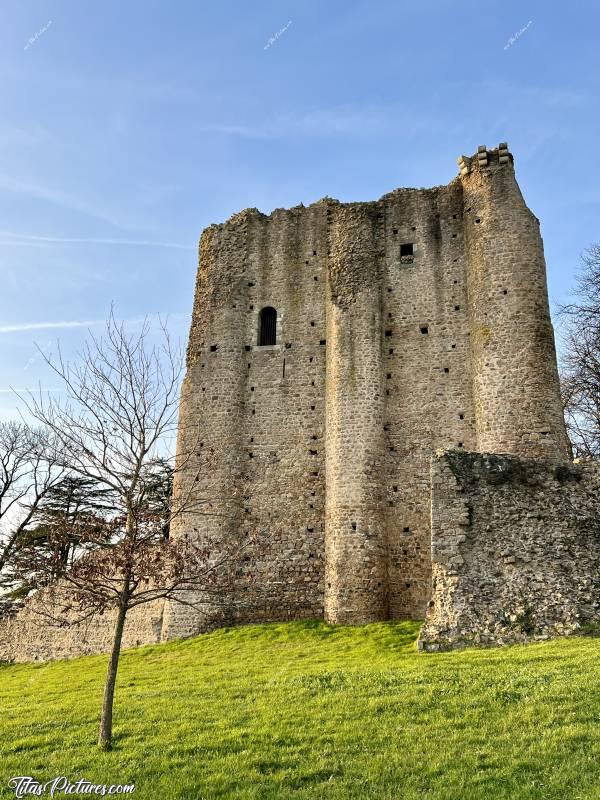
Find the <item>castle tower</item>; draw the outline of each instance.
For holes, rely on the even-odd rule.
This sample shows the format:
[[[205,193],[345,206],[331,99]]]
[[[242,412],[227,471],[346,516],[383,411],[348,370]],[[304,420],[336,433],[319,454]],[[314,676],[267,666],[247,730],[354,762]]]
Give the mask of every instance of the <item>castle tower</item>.
[[[538,221],[526,205],[514,176],[513,159],[504,143],[498,149],[489,151],[482,145],[474,158],[459,158],[464,206],[463,216],[471,345],[473,391],[477,433],[477,449],[482,452],[506,453],[534,457],[566,458],[569,452],[560,397],[553,329],[550,319],[543,248]]]
[[[230,566],[229,582],[217,602],[208,597],[201,611],[170,605],[163,624],[164,639],[188,635],[225,623],[323,617],[335,623],[362,623],[391,618],[423,618],[431,595],[431,454],[441,448],[563,459],[569,452],[562,415],[552,326],[550,322],[543,251],[538,222],[523,201],[506,145],[459,159],[461,173],[447,185],[426,189],[398,189],[373,202],[347,204],[326,198],[306,208],[277,209],[267,216],[251,208],[203,232],[185,382],[182,390],[180,456],[190,461],[177,480],[176,493],[189,492],[203,503],[198,512],[185,515],[173,527],[173,536],[194,535],[217,555],[248,534],[258,534],[261,541]]]
[[[460,174],[447,185],[424,189],[397,189],[372,202],[343,203],[330,199],[264,214],[251,208],[203,231],[180,412],[175,505],[185,498],[195,504],[173,522],[170,536],[193,538],[219,567],[217,580],[181,592],[183,604],[166,602],[131,618],[126,634],[132,643],[188,637],[225,624],[323,618],[333,623],[359,624],[388,619],[426,618],[424,647],[464,644],[464,631],[480,642],[502,630],[510,608],[522,615],[524,598],[539,611],[543,630],[575,630],[581,620],[597,618],[595,528],[590,502],[599,476],[557,462],[569,460],[569,447],[563,418],[539,223],[523,201],[506,144],[459,159]],[[30,657],[31,611],[25,608],[16,623],[0,624],[0,654]],[[62,657],[80,652],[80,639],[47,630],[42,650]],[[104,651],[111,640],[99,627],[96,648]],[[481,452],[505,456],[480,458]]]

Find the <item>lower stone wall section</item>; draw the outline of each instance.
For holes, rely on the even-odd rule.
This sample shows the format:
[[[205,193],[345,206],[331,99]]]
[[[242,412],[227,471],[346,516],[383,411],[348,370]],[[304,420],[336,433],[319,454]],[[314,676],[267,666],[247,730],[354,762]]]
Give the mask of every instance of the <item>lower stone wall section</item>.
[[[433,457],[431,471],[431,525],[432,597],[419,641],[419,649],[429,652],[473,646],[509,644],[571,634],[600,624],[600,462],[574,464],[527,459],[506,455],[472,453],[461,450],[440,452]],[[85,623],[61,628],[51,625],[40,610],[48,611],[50,599],[42,592],[30,598],[16,616],[0,619],[0,662],[44,661],[110,651],[114,627],[114,612],[96,616]],[[238,611],[232,615],[224,606],[217,615],[209,604],[204,611],[182,606],[186,613],[173,616],[173,604],[160,600],[135,608],[128,614],[122,647],[127,648],[183,637],[231,623],[269,621],[322,615],[322,609],[299,603],[294,609],[267,603],[258,614],[254,608],[247,618],[241,593]],[[278,592],[276,582],[268,591]]]
[[[593,462],[577,464],[523,459],[512,456],[450,451],[436,454],[432,462],[432,534],[433,590],[426,621],[419,640],[419,649],[427,651],[445,650],[474,645],[496,645],[527,641],[575,633],[600,622],[600,464]]]
[[[13,662],[42,661],[108,652],[111,647],[115,622],[115,611],[95,616],[83,623],[62,627],[52,624],[39,610],[43,604],[47,612],[49,600],[41,593],[30,598],[22,609],[14,616],[0,620],[0,662]],[[132,609],[126,618],[122,647],[127,648],[160,642],[163,622],[164,600],[157,600]]]

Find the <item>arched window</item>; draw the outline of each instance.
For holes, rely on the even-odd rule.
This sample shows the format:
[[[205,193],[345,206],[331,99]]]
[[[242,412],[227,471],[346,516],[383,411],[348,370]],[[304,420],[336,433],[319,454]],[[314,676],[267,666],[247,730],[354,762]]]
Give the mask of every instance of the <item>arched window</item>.
[[[270,346],[276,344],[276,333],[277,313],[275,308],[271,307],[263,307],[260,312],[259,319],[258,346]]]

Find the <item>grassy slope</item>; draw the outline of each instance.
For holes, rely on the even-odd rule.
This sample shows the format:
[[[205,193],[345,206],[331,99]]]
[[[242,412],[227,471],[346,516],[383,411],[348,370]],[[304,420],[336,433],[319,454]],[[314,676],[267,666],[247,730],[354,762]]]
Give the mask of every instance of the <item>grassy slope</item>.
[[[110,784],[135,782],[137,800],[221,798],[368,798],[468,800],[478,798],[600,798],[600,640],[578,638],[522,647],[426,656],[415,653],[416,623],[401,623],[349,628],[310,622],[223,630],[197,639],[125,652],[121,662],[116,703],[116,750],[102,754],[94,746],[106,658],[92,657],[46,665],[0,666],[0,798],[13,796],[6,788],[8,777],[19,774],[46,780],[60,774]]]

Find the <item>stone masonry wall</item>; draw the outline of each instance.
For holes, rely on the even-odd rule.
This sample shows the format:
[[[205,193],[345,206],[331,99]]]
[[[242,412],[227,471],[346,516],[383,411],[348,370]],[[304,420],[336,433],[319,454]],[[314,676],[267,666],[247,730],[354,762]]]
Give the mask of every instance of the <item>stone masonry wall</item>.
[[[253,530],[264,542],[237,567],[229,596],[201,613],[179,605],[166,608],[164,636],[168,638],[191,635],[218,624],[322,616],[333,622],[364,622],[392,618],[423,618],[431,595],[430,514],[430,456],[437,449],[487,450],[566,459],[567,443],[561,412],[552,327],[550,323],[543,253],[538,223],[523,201],[506,145],[461,159],[461,174],[447,185],[430,189],[398,189],[373,202],[343,204],[327,198],[306,208],[278,209],[268,216],[251,208],[203,232],[188,356],[188,371],[182,395],[180,454],[191,451],[195,424],[202,429],[201,456],[212,453],[213,465],[196,479],[195,457],[175,488],[207,500],[201,514],[181,519],[173,535],[195,535],[215,549]],[[272,347],[257,346],[260,309],[268,305],[277,309],[277,342]]]
[[[308,209],[275,210],[269,217],[253,209],[240,213],[224,225],[210,227],[203,233],[200,245],[200,262],[188,352],[188,370],[182,394],[180,454],[190,452],[197,438],[194,423],[202,430],[198,457],[206,457],[211,465],[201,471],[193,491],[195,498],[207,498],[200,514],[182,519],[174,526],[173,535],[195,535],[217,552],[220,546],[250,532],[259,535],[259,545],[246,551],[240,563],[235,565],[230,594],[201,612],[177,604],[166,609],[165,637],[189,636],[224,622],[262,621],[321,616],[323,612],[325,486],[324,481],[325,362],[326,200]],[[277,309],[277,342],[271,346],[258,346],[259,313],[265,305]],[[175,491],[188,491],[195,476],[197,463],[193,455],[188,468]]]
[[[518,458],[514,456],[452,452],[438,454],[432,461],[432,532],[433,594],[425,625],[420,633],[420,648],[428,651],[452,649],[469,645],[503,644],[575,633],[588,623],[600,623],[600,463],[576,464]]]
[[[84,623],[61,628],[49,623],[47,614],[52,612],[48,599],[42,594],[29,599],[22,610],[16,616],[0,619],[0,662],[6,661],[11,662],[42,661],[106,652],[110,649],[114,631],[115,616],[112,611],[101,616],[97,615]],[[131,610],[127,616],[122,643],[123,649],[141,645],[160,642],[163,620],[164,600],[157,600]],[[43,604],[45,616],[36,611]]]

